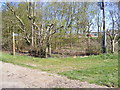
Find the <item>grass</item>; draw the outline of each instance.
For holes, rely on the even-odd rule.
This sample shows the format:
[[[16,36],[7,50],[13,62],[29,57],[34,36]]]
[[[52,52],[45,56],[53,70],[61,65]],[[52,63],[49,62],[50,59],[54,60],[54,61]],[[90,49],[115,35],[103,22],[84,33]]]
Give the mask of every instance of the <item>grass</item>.
[[[72,79],[74,79],[82,81],[86,81],[90,83],[95,83],[97,84],[106,86],[111,87],[117,87],[118,83],[118,67],[117,63],[112,61],[113,60],[109,60],[112,62],[107,62],[103,64],[101,64],[95,67],[81,70],[76,70],[65,72],[59,73],[62,75],[64,75]]]
[[[79,57],[75,58],[70,57],[66,58],[38,58],[27,56],[18,56],[20,55],[13,56],[9,54],[5,53],[2,53],[1,57],[0,55],[0,61],[5,61],[3,62],[11,63],[34,69],[38,69],[44,71],[46,71],[52,73],[58,73],[58,74],[67,76],[69,78],[78,80],[82,81],[86,81],[90,83],[95,83],[95,84],[107,86],[111,87],[118,87],[118,55],[116,54],[112,55],[112,54],[101,55],[85,57],[83,58]]]

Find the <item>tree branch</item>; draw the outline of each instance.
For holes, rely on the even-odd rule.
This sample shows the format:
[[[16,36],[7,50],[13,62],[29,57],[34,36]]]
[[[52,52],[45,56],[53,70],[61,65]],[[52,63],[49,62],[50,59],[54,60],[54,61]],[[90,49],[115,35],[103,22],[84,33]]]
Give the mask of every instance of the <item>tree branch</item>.
[[[10,12],[13,12],[14,16],[17,18],[21,25],[24,30],[25,28],[25,26],[22,20],[23,19],[19,19],[21,18],[16,14],[15,10],[11,7],[10,8],[10,4],[8,2],[7,4],[8,8],[12,11]]]
[[[15,10],[11,7],[10,6],[9,2],[8,4],[7,2],[7,6],[11,12],[13,12],[14,15],[20,23],[21,25],[20,27],[18,24],[18,26],[21,30],[27,34],[26,30],[25,25],[20,17],[16,14]],[[24,37],[28,42],[29,44],[30,42],[29,38],[26,34],[26,37]],[[21,28],[21,26],[22,26],[22,27]]]

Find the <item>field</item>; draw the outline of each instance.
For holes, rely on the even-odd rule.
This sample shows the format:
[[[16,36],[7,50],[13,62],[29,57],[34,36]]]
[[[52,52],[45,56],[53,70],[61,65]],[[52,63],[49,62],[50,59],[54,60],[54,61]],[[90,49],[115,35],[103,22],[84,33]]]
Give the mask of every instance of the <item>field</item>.
[[[9,54],[5,53],[1,53],[0,60],[1,61],[9,63],[11,63],[26,67],[34,69],[36,69],[44,71],[51,73],[55,73],[66,76],[69,78],[78,80],[82,81],[86,81],[90,83],[94,83],[100,85],[111,87],[118,87],[118,54],[113,54],[115,55],[110,54],[102,55],[93,56],[85,57],[80,57],[72,58],[74,57],[62,58],[38,58],[27,56],[21,56],[19,55],[13,56]]]

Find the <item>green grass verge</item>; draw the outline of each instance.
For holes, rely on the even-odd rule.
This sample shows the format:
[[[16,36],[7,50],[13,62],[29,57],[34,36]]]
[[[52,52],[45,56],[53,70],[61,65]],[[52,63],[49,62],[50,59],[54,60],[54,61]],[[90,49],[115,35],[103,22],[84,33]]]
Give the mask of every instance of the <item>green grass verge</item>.
[[[85,57],[83,58],[79,57],[75,58],[70,57],[66,58],[38,58],[27,56],[18,56],[20,55],[13,56],[9,54],[5,53],[2,53],[2,55],[0,55],[0,61],[5,61],[3,62],[11,63],[34,69],[38,69],[44,71],[46,71],[52,73],[56,73],[67,76],[69,78],[70,78],[82,81],[86,81],[90,83],[94,83],[100,85],[116,87],[118,87],[118,55],[116,54],[112,55],[112,54],[101,55]]]
[[[90,83],[95,83],[97,84],[106,86],[111,87],[118,87],[118,67],[117,60],[114,61],[114,62],[111,60],[108,61],[110,62],[107,62],[101,65],[101,64],[95,67],[81,70],[76,70],[65,72],[59,73],[59,74],[67,76],[69,78],[78,80],[82,81],[86,81]]]

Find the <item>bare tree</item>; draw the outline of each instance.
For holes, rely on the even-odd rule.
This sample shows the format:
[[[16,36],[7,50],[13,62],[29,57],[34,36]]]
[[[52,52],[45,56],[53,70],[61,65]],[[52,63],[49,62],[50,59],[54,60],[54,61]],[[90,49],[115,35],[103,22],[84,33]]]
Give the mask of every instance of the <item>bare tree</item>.
[[[32,33],[27,33],[27,29],[26,31],[27,28],[24,23],[23,20],[18,16],[20,15],[17,15],[16,11],[11,7],[9,3],[7,3],[7,5],[10,10],[14,15],[16,18],[20,23],[20,25],[18,25],[21,30],[25,33],[26,37],[25,37],[27,41],[31,44],[32,48],[33,47],[35,48],[31,49],[32,52],[32,50],[38,55],[36,56],[43,57],[48,57],[48,54],[50,57],[51,53],[51,39],[54,34],[58,32],[56,31],[60,29],[64,27],[63,26],[55,27],[56,24],[50,23],[52,24],[47,24],[43,22],[43,25],[41,22],[39,25],[39,23],[35,21],[36,17],[36,10],[35,12],[36,6],[36,2],[28,2],[27,5],[28,5],[28,9],[27,9],[28,11],[27,16],[31,23],[31,32]],[[38,36],[38,40],[37,40],[38,42],[36,46],[34,46],[35,41],[36,42],[34,38],[36,37],[37,38]],[[31,40],[30,42],[30,37],[27,36],[29,35],[27,34],[32,35]]]
[[[34,39],[35,33],[34,35],[35,31],[35,27],[34,23],[35,25],[36,13],[35,9],[36,7],[36,2],[28,2],[28,17],[32,24],[31,29],[31,33],[32,31],[31,36],[32,34],[31,39],[31,46],[34,47],[35,40]]]
[[[24,39],[25,38],[29,44],[30,43],[32,42],[29,40],[29,36],[26,29],[25,25],[22,19],[17,15],[15,10],[11,7],[9,3],[7,3],[7,5],[9,9],[14,15],[19,22],[21,24],[17,26],[25,33]]]
[[[118,30],[115,29],[115,25],[117,18],[115,18],[115,16],[116,12],[112,11],[109,11],[111,19],[112,24],[111,22],[112,25],[112,29],[111,30],[107,30],[107,34],[110,38],[111,46],[111,53],[114,53],[115,51],[115,41],[118,34]]]

